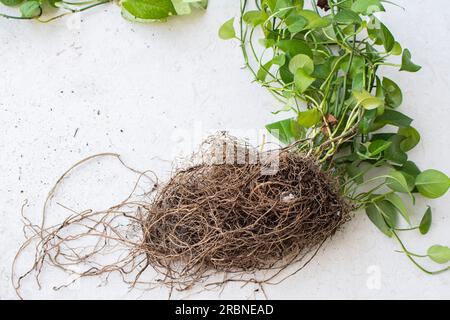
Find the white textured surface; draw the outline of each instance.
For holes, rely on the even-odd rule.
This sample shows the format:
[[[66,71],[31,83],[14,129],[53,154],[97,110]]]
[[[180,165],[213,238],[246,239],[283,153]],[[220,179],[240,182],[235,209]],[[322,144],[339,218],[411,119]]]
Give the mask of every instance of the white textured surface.
[[[171,160],[178,149],[190,139],[179,137],[180,129],[190,133],[196,123],[206,129],[258,130],[273,119],[274,99],[256,84],[251,83],[249,73],[242,69],[241,53],[235,43],[220,41],[216,36],[219,25],[238,11],[238,1],[212,0],[207,13],[173,19],[169,23],[145,25],[133,24],[122,19],[118,7],[109,6],[84,14],[79,31],[68,28],[65,20],[46,25],[0,19],[0,299],[16,298],[10,282],[11,261],[23,239],[21,227],[20,208],[24,200],[29,200],[25,213],[35,221],[40,219],[40,208],[49,189],[63,171],[82,158],[100,152],[119,152],[128,164],[139,169],[154,169],[161,174],[169,165],[160,159]],[[269,298],[301,299],[308,298],[450,298],[450,273],[431,277],[415,269],[404,256],[394,252],[398,245],[377,231],[363,215],[359,215],[330,241],[306,269],[280,285],[265,288]],[[419,74],[388,72],[403,88],[405,99],[403,109],[415,119],[415,125],[422,134],[422,142],[410,156],[424,169],[431,167],[450,173],[449,102],[450,46],[448,16],[450,5],[447,0],[435,0],[426,5],[420,0],[396,0],[407,8],[406,12],[394,7],[384,20],[390,26],[400,42],[411,49],[415,61],[424,67]],[[134,177],[109,158],[85,166],[69,179],[58,194],[58,200],[76,209],[102,208],[116,203],[124,197],[133,185]],[[43,289],[39,291],[31,281],[26,281],[24,298],[167,298],[166,290],[130,293],[117,277],[112,277],[106,287],[97,288],[100,279],[84,279],[76,287],[54,292],[51,287],[62,277],[53,271],[44,271]],[[405,239],[418,253],[435,243],[449,244],[450,221],[449,217],[450,197],[432,202],[435,222],[429,235],[422,237],[416,234],[406,235]],[[253,292],[254,287],[228,286],[220,296],[218,292],[195,293],[189,298],[263,298]],[[381,288],[372,290],[366,283],[374,271],[380,272]],[[51,213],[60,219],[67,213],[53,205]],[[425,203],[418,202],[416,222],[425,208]]]

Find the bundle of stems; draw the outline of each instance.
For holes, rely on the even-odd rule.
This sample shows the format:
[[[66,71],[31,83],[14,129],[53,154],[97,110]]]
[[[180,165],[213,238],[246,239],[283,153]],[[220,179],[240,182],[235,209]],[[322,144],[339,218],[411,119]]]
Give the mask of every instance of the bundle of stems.
[[[417,194],[433,199],[443,196],[449,188],[450,180],[444,173],[431,169],[422,171],[406,154],[420,142],[420,134],[412,125],[412,119],[399,110],[403,100],[402,90],[394,81],[382,75],[383,67],[393,67],[405,72],[417,72],[422,68],[411,60],[411,52],[400,44],[386,25],[377,17],[377,13],[386,10],[384,6],[393,2],[377,0],[327,0],[311,1],[309,8],[304,0],[242,0],[236,31],[234,18],[225,22],[219,30],[220,38],[237,40],[241,47],[245,65],[255,79],[275,97],[280,105],[273,114],[290,113],[294,115],[265,127],[284,144],[296,142],[299,151],[315,157],[322,165],[325,170],[333,170],[341,186],[341,193],[359,209],[364,209],[372,222],[385,234],[398,240],[403,251],[414,264],[427,273],[433,274],[448,270],[448,267],[434,271],[429,271],[416,261],[418,257],[428,257],[439,263],[447,263],[450,258],[450,250],[444,246],[432,246],[425,255],[414,254],[407,250],[399,235],[400,231],[419,229],[423,235],[428,232],[431,224],[431,209],[427,208],[420,224],[413,226],[413,218],[407,209],[406,200],[414,204]],[[447,259],[441,259],[436,255],[444,255]],[[398,55],[399,63],[392,62]]]

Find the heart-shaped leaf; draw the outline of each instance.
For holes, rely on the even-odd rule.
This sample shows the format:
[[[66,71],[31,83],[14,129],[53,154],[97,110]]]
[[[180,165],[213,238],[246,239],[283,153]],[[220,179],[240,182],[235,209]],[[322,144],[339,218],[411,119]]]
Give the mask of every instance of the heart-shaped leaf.
[[[246,23],[255,27],[259,25],[264,23],[268,18],[267,12],[258,10],[253,10],[251,11],[247,11],[243,16],[243,21]]]
[[[393,135],[393,136],[388,139],[391,143],[391,144],[388,149],[384,151],[384,157],[391,162],[395,163],[396,164],[403,165],[408,159],[408,155],[402,150],[401,145],[401,144],[406,138],[402,136],[398,135]]]
[[[300,127],[295,119],[290,118],[276,122],[266,125],[266,129],[275,137],[284,144],[289,144],[302,137],[302,128]]]
[[[380,140],[376,140],[370,143],[368,150],[371,157],[374,156],[378,155],[385,150],[389,148],[392,143],[391,141]]]
[[[42,9],[39,1],[27,1],[20,6],[20,10],[22,17],[27,18],[35,18],[39,17],[42,13]]]
[[[421,171],[415,163],[411,161],[406,161],[401,168],[401,172],[402,171],[407,174],[414,178],[414,184],[416,178],[421,172]]]
[[[450,261],[450,248],[446,246],[439,245],[435,245],[431,247],[430,247],[427,252],[428,256],[435,262],[440,264],[444,264]]]
[[[285,22],[287,26],[289,31],[293,34],[295,34],[301,31],[303,31],[308,24],[308,20],[304,17],[298,14],[294,11],[285,19]]]
[[[423,235],[427,234],[430,229],[432,221],[432,211],[430,207],[428,207],[421,221],[419,228],[420,233]]]
[[[378,116],[375,122],[383,126],[388,124],[391,125],[399,127],[408,127],[412,123],[413,119],[396,110],[386,109],[383,113],[382,115]]]
[[[1,3],[7,6],[16,6],[23,2],[23,0],[0,0]]]
[[[360,184],[364,182],[364,174],[360,168],[353,163],[351,163],[346,166],[346,171],[349,176],[357,183]]]
[[[347,24],[345,25],[351,24],[355,24],[359,25],[363,22],[362,21],[361,17],[355,12],[350,10],[344,9],[343,9],[337,13],[334,17],[334,19],[337,23],[342,24]]]
[[[273,15],[279,18],[283,18],[293,11],[292,2],[293,1],[287,0],[276,0],[278,1],[273,1],[273,3],[269,6],[271,7],[271,11],[273,11]]]
[[[286,58],[284,54],[279,54],[281,55],[277,55],[274,57],[269,61],[259,68],[257,75],[257,79],[260,81],[265,81],[266,78],[270,69],[273,65],[277,65],[282,66],[285,64]]]
[[[367,15],[370,14],[381,11],[385,11],[385,10],[380,0],[356,0],[353,4],[351,8],[354,11],[358,13],[365,14]]]
[[[300,68],[298,69],[297,69],[294,75],[294,81],[296,89],[301,93],[305,92],[315,80],[315,78],[311,77],[304,69]]]
[[[382,215],[385,221],[389,227],[394,228],[395,228],[397,224],[397,220],[398,214],[397,216],[397,211],[393,204],[385,200],[383,200],[375,203],[374,204],[375,206]]]
[[[138,19],[149,20],[159,20],[164,19],[172,15],[177,15],[176,11],[171,0],[123,0],[121,4],[123,9],[129,14]]]
[[[305,41],[297,39],[291,39],[289,40],[281,40],[276,43],[276,46],[291,57],[293,57],[298,54],[303,54],[308,56],[313,59],[313,54],[311,49]]]
[[[289,69],[293,75],[294,74],[296,73],[297,69],[301,68],[309,75],[313,74],[314,68],[314,63],[312,59],[308,56],[303,54],[298,54],[291,59],[289,63]]]
[[[384,106],[384,100],[380,98],[373,96],[368,92],[364,90],[365,91],[359,92],[355,92],[354,90],[353,94],[356,99],[358,104],[362,105],[366,110],[370,110],[378,108]]]
[[[171,0],[174,7],[177,15],[186,15],[191,14],[192,10],[192,8],[199,8],[206,9],[208,1],[206,0]]]
[[[408,184],[407,180],[405,177],[404,173],[394,170],[389,173],[386,178],[386,183],[389,188],[395,191],[403,193],[407,193],[409,194],[412,189]]]
[[[297,14],[305,18],[308,22],[304,29],[306,30],[309,29],[323,28],[328,26],[331,22],[327,19],[322,17],[314,11],[310,10],[299,10],[301,11],[297,11]]]
[[[298,124],[302,126],[302,127],[309,128],[317,124],[321,119],[321,115],[320,111],[316,108],[302,112],[298,112]]]
[[[386,52],[390,52],[394,47],[395,43],[395,40],[392,34],[388,28],[383,24],[381,24],[381,31],[383,44],[386,50]]]
[[[402,216],[409,224],[411,223],[409,214],[403,201],[397,194],[393,193],[390,193],[386,195],[385,199],[391,203],[391,204],[395,206],[395,207]]]
[[[398,134],[406,138],[400,143],[400,145],[401,149],[405,152],[407,152],[411,150],[420,142],[420,138],[421,138],[419,133],[415,128],[411,127],[408,127],[404,128],[400,128],[398,132]]]
[[[399,42],[395,42],[395,43],[390,53],[392,55],[398,56],[402,54],[403,50],[401,44]]]
[[[400,70],[401,71],[416,72],[420,70],[421,68],[421,66],[414,64],[411,59],[412,57],[410,52],[408,49],[404,49],[402,57],[402,64]]]
[[[393,81],[388,78],[384,77],[383,79],[382,86],[383,87],[386,99],[386,105],[392,108],[396,108],[400,106],[402,104],[403,98],[402,92],[398,85]]]
[[[227,40],[232,39],[236,37],[236,33],[234,27],[234,18],[231,18],[222,25],[219,30],[219,37],[224,40]]]
[[[393,234],[391,229],[387,224],[383,216],[376,206],[372,204],[365,209],[367,215],[372,223],[382,232],[388,237],[392,237],[392,233]]]
[[[450,179],[445,174],[441,172],[436,170],[431,169],[423,172],[418,175],[416,179],[415,184],[420,193],[425,197],[433,199],[438,198],[444,195],[448,190],[450,186]]]

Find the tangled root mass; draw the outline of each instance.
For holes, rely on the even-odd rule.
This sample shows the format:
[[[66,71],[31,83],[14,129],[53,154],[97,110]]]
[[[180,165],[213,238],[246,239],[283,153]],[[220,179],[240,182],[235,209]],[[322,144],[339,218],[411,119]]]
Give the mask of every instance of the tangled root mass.
[[[34,232],[32,239],[37,240],[36,262],[27,275],[35,270],[39,275],[44,262],[74,274],[73,266],[77,265],[76,273],[79,277],[97,275],[118,271],[124,276],[134,273],[133,285],[149,266],[163,276],[158,282],[181,290],[191,288],[216,273],[247,275],[263,269],[272,273],[259,283],[275,278],[287,267],[303,259],[322,245],[349,217],[350,207],[341,196],[333,179],[317,165],[314,159],[299,153],[291,148],[279,150],[263,160],[262,154],[257,152],[258,161],[250,161],[248,146],[239,146],[233,141],[233,150],[245,150],[244,161],[236,161],[217,164],[206,161],[176,171],[169,181],[156,190],[154,197],[148,202],[125,201],[119,205],[102,212],[87,211],[71,216],[63,224],[47,228],[28,225]],[[101,252],[118,245],[125,247],[129,254],[111,263],[100,266],[96,259]],[[74,244],[87,235],[99,238],[95,246],[78,248]],[[124,217],[132,222],[134,235],[129,236],[130,228],[125,231],[117,226]],[[272,163],[276,154],[276,170],[267,172],[268,160]],[[90,266],[80,272],[79,264]],[[20,289],[21,276],[14,285]],[[76,224],[76,231],[68,231]],[[134,212],[128,209],[133,206]]]

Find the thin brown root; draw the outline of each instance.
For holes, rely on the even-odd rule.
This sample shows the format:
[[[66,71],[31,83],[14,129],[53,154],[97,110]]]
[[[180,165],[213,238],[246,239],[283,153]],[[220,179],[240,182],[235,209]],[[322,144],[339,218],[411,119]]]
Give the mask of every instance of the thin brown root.
[[[54,289],[58,290],[69,285],[81,277],[93,277],[117,272],[130,287],[145,285],[151,288],[162,285],[170,287],[170,297],[174,289],[181,291],[189,290],[200,284],[205,289],[223,286],[230,282],[256,283],[266,295],[262,285],[279,283],[303,269],[314,257],[320,248],[349,218],[350,207],[339,193],[334,179],[318,165],[314,158],[300,153],[292,147],[265,154],[236,139],[216,137],[207,141],[207,148],[201,150],[187,167],[177,170],[166,184],[159,186],[156,177],[131,169],[142,178],[149,178],[155,187],[145,194],[145,199],[133,199],[134,190],[123,202],[104,211],[89,211],[77,212],[64,206],[72,214],[60,224],[48,227],[45,223],[48,206],[61,182],[77,167],[95,158],[107,156],[115,157],[124,165],[119,155],[110,153],[96,155],[80,161],[64,173],[51,190],[45,202],[40,226],[35,225],[24,216],[25,229],[32,234],[21,247],[14,260],[12,282],[20,298],[21,281],[32,273],[40,287],[39,277],[44,266],[55,267],[73,276],[71,281]],[[15,271],[18,258],[32,243],[36,244],[35,261],[30,269],[18,278]],[[149,267],[157,272],[157,278],[151,281],[142,278]],[[286,268],[304,262],[291,273],[285,275]],[[224,276],[223,281],[214,281],[219,274]],[[218,163],[218,158],[227,160]]]

